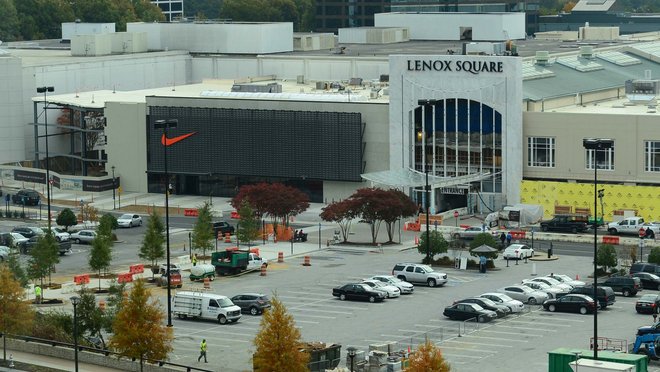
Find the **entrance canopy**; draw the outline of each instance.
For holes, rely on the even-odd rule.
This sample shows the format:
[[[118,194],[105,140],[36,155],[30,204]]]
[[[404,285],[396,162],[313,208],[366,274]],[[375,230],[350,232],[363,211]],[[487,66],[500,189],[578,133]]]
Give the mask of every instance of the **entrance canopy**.
[[[424,187],[426,184],[426,174],[409,168],[403,168],[395,170],[391,170],[361,174],[362,178],[377,184],[395,187]],[[490,172],[484,172],[474,174],[456,177],[440,177],[429,174],[428,179],[428,183],[431,188],[453,187],[485,179],[490,176]]]

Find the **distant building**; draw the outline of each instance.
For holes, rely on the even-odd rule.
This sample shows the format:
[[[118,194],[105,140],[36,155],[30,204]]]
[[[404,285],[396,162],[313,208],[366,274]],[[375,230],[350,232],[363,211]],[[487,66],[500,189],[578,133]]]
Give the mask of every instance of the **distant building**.
[[[184,12],[184,0],[151,0],[152,3],[158,5],[161,9],[166,18],[166,20],[170,22],[178,19],[183,18]]]

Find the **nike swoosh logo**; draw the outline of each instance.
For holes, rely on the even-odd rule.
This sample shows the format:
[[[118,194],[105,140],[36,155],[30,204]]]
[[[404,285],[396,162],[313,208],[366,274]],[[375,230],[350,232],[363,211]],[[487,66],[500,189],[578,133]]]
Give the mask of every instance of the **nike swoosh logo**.
[[[196,132],[192,132],[190,133],[179,136],[168,138],[167,138],[164,133],[161,138],[161,143],[165,146],[170,146],[187,138],[195,134],[196,134]]]

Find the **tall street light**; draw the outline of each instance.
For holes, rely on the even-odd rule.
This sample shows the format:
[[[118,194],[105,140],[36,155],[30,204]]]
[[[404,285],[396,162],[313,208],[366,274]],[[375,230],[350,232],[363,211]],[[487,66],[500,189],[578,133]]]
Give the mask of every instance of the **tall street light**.
[[[170,244],[169,221],[169,182],[168,165],[167,150],[168,146],[163,143],[164,157],[164,168],[165,178],[164,182],[165,190],[165,200],[166,222],[166,260],[168,276],[167,277],[167,303],[168,321],[167,326],[172,328],[171,305],[171,276],[169,272],[170,268]],[[178,119],[169,119],[167,120],[156,120],[154,124],[154,128],[163,130],[163,138],[162,142],[164,142],[167,137],[167,132],[168,128],[176,128],[178,124]]]
[[[113,210],[117,209],[116,208],[115,200],[116,196],[116,185],[115,172],[115,168],[114,164],[111,168],[112,172],[113,190]]]
[[[594,239],[593,263],[594,267],[593,299],[597,299],[597,294],[597,244],[598,240],[597,233],[598,222],[597,215],[598,191],[597,182],[598,184],[597,171],[598,166],[597,157],[597,152],[600,150],[605,150],[613,148],[614,144],[614,141],[610,139],[604,139],[588,138],[583,140],[583,147],[588,150],[592,150],[593,159],[592,163],[594,170],[594,217],[593,221]],[[593,322],[594,322],[593,331],[593,344],[594,360],[598,359],[598,344],[597,321],[597,315],[598,311],[595,307]]]
[[[69,298],[73,306],[74,312],[73,316],[73,320],[74,324],[73,323],[74,349],[74,354],[75,372],[78,372],[78,342],[77,319],[77,306],[80,302],[80,297],[74,296]]]
[[[46,158],[46,172],[47,180],[46,184],[47,188],[47,195],[48,217],[47,215],[48,223],[48,228],[50,231],[51,225],[51,204],[50,181],[49,150],[48,132],[47,107],[47,92],[54,92],[54,86],[43,86],[36,89],[37,93],[44,93],[44,120],[45,136]]]
[[[425,241],[426,249],[426,263],[429,264],[431,263],[430,247],[430,211],[430,196],[429,177],[429,173],[427,161],[427,156],[426,152],[428,136],[424,136],[423,149],[422,153],[423,159],[423,164],[425,176],[425,189],[424,193],[425,197],[426,226],[426,243]],[[422,116],[423,123],[424,121],[426,112],[426,108],[431,108],[432,111],[432,105],[436,103],[436,100],[418,100],[418,104],[423,107]],[[426,131],[424,127],[424,134]]]

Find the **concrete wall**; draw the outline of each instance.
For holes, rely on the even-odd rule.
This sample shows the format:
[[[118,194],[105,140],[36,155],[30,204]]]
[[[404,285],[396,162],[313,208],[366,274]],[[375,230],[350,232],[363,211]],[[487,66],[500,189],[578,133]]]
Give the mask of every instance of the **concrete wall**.
[[[194,53],[258,54],[263,54],[293,51],[293,24],[288,22],[278,23],[140,23],[127,23],[127,32],[148,32],[148,50],[187,50]]]
[[[25,155],[25,133],[26,127],[23,115],[23,108],[32,106],[24,101],[22,78],[21,60],[8,54],[0,54],[0,91],[0,129],[3,133],[0,136],[0,163],[16,162],[24,159]]]
[[[111,34],[111,51],[114,53],[138,53],[147,52],[147,33],[143,32],[127,33],[129,32],[123,32],[119,33]]]
[[[578,32],[580,40],[619,40],[619,27],[580,27]]]
[[[104,111],[108,124],[104,131],[108,138],[106,150],[109,155],[106,170],[115,165],[115,176],[120,177],[123,190],[134,192],[147,192],[147,176],[145,172],[147,168],[146,137],[146,103],[130,103],[108,102]]]
[[[406,27],[410,29],[410,40],[462,40],[461,33],[467,28],[472,28],[472,41],[504,41],[514,39],[525,39],[525,13],[402,13],[379,13],[374,15],[375,27]]]
[[[304,34],[298,33],[294,35],[294,41],[293,45],[294,51],[305,51],[316,50],[331,49],[336,46],[336,39],[333,33],[318,33]]]
[[[383,44],[409,41],[409,32],[408,28],[397,27],[387,28],[378,28],[360,27],[358,28],[340,28],[338,31],[338,39],[339,43],[372,44]]]
[[[112,40],[109,34],[98,34],[94,35],[76,35],[71,38],[71,56],[102,56],[111,54],[112,48]]]
[[[61,24],[62,32],[62,40],[70,40],[74,37],[72,36],[81,35],[104,34],[115,33],[115,23],[92,23],[70,22],[66,22]]]

